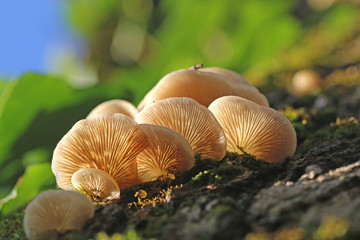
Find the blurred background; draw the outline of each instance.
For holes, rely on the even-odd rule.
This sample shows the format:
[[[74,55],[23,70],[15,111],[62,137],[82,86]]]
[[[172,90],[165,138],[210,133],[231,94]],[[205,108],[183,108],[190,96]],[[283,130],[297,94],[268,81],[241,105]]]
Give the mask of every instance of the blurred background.
[[[360,0],[229,0],[225,1],[209,0],[190,1],[152,0],[84,0],[70,1],[15,0],[0,2],[0,214],[6,215],[30,201],[37,193],[45,189],[57,187],[50,167],[52,152],[57,143],[75,122],[85,117],[93,107],[106,100],[117,98],[125,99],[137,105],[145,94],[151,89],[162,76],[177,69],[189,67],[202,62],[205,67],[216,66],[231,69],[244,75],[250,83],[259,88],[269,99],[271,106],[278,109],[288,104],[297,105],[301,96],[317,97],[316,107],[325,107],[331,104],[321,97],[321,90],[335,88],[340,84],[347,87],[348,94],[354,98],[336,114],[349,115],[347,108],[358,108],[360,90],[358,86],[360,82]],[[360,111],[355,109],[358,120]]]

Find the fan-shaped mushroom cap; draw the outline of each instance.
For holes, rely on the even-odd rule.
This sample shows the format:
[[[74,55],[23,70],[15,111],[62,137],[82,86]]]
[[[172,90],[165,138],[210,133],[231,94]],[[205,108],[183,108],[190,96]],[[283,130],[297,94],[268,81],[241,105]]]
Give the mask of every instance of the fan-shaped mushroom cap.
[[[232,152],[243,153],[241,147],[245,153],[252,154],[261,159],[271,162],[281,162],[287,157],[293,155],[296,149],[296,133],[291,123],[284,115],[273,109],[261,106],[243,98],[234,96],[226,96],[215,100],[209,107],[210,111],[214,114],[225,132],[227,141],[227,150]]]
[[[226,152],[226,141],[224,133],[221,127],[211,112],[207,108],[190,98],[181,97],[177,98],[170,98],[157,101],[144,109],[139,113],[136,119],[137,123],[143,123],[163,126],[174,130],[182,135],[190,144],[195,155],[201,153],[202,158],[221,160],[224,156]]]
[[[202,68],[196,69],[200,71],[210,72],[222,75],[224,76],[235,83],[250,85],[244,77],[236,72],[227,69],[216,67],[208,67],[206,68]]]
[[[184,69],[172,72],[163,77],[157,84],[144,98],[139,104],[138,109],[141,110],[155,101],[172,97],[190,97],[206,107],[213,101],[218,98],[223,96],[230,95],[240,96],[264,106],[270,106],[265,96],[258,91],[255,87],[245,84],[239,84],[226,78],[225,76],[211,72],[201,71],[195,70]]]
[[[143,182],[153,181],[160,177],[173,172],[182,172],[191,169],[194,165],[195,160],[193,151],[187,140],[180,134],[168,128],[160,126],[147,124],[140,124],[140,127],[144,130],[148,137],[149,141],[149,147],[140,153],[137,158],[138,170],[139,179]]]
[[[88,168],[84,169],[81,169],[74,173],[71,178],[72,185],[77,189],[84,192],[88,195],[95,201],[104,201],[119,198],[120,196],[120,190],[118,185],[116,181],[107,173],[101,170],[92,168]]]
[[[134,119],[138,113],[138,112],[135,106],[129,102],[124,100],[119,99],[115,99],[113,100],[105,101],[97,106],[91,111],[87,117],[88,118],[89,118],[98,114],[107,113],[120,113],[130,117]]]
[[[68,190],[76,190],[71,182],[71,178],[74,173],[81,169],[88,168],[93,168],[102,170],[109,174],[118,184],[121,189],[128,187],[137,183],[137,171],[136,156],[148,146],[148,140],[146,134],[133,119],[122,114],[101,114],[88,119],[78,121],[60,141],[54,151],[52,162],[52,170],[56,177],[57,184],[62,188]]]
[[[51,239],[59,233],[63,234],[69,230],[80,230],[88,219],[92,218],[94,214],[94,207],[92,202],[84,195],[74,191],[52,190],[43,192],[37,196],[30,202],[26,208],[24,218],[24,228],[26,236],[30,239]]]

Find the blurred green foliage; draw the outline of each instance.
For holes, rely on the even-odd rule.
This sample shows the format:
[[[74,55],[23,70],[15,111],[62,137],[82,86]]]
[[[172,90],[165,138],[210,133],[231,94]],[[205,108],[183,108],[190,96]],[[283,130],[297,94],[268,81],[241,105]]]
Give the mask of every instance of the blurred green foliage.
[[[357,44],[360,40],[360,3],[356,0],[333,1],[333,5],[321,8],[310,7],[304,0],[235,0],[221,1],[215,0],[183,1],[161,0],[92,0],[79,0],[66,2],[66,11],[69,21],[82,37],[88,49],[86,56],[86,64],[96,72],[99,83],[87,88],[76,88],[68,84],[68,79],[51,76],[29,73],[11,81],[0,80],[0,196],[2,203],[1,214],[7,214],[29,201],[38,192],[55,186],[50,167],[51,155],[57,143],[75,122],[85,117],[92,108],[103,101],[116,98],[125,99],[137,104],[145,94],[163,76],[171,71],[188,67],[201,62],[208,66],[218,66],[231,69],[244,74],[250,82],[257,86],[286,86],[295,71],[305,68],[315,69],[324,77],[325,85],[332,85],[344,80],[354,83],[359,82],[360,70],[360,49]]]

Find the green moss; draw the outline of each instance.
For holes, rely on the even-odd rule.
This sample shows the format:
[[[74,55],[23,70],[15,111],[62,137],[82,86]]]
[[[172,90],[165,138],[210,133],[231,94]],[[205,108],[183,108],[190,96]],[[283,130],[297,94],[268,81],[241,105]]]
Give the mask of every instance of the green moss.
[[[22,212],[18,212],[13,214],[8,217],[1,220],[0,223],[0,239],[8,240],[26,239],[23,226],[23,221],[24,213]]]
[[[343,139],[345,138],[350,139],[360,137],[360,127],[359,123],[355,118],[351,117],[346,119],[340,120],[342,119],[337,119],[336,122],[330,124],[320,129],[313,134],[300,145],[298,149],[298,153],[305,153],[312,148],[317,146],[323,142],[334,139]]]

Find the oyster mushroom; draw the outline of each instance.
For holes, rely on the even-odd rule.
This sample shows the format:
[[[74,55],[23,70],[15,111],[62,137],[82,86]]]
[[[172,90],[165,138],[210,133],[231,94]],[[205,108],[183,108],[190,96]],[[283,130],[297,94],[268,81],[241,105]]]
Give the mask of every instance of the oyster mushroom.
[[[295,73],[292,79],[291,91],[297,96],[302,96],[316,92],[320,91],[321,89],[321,81],[322,83],[321,77],[318,73],[312,70],[305,69],[299,71]]]
[[[200,68],[198,69],[199,71],[210,72],[222,75],[224,76],[235,83],[244,84],[251,86],[244,77],[237,73],[233,71],[227,69],[216,67],[207,67],[205,68]]]
[[[224,133],[221,127],[214,116],[208,109],[191,98],[180,97],[178,98],[169,98],[157,101],[144,109],[139,113],[136,119],[137,122],[143,124],[150,124],[163,126],[174,130],[182,135],[190,144],[195,155],[201,154],[202,158],[221,160],[224,156],[226,152],[226,141]]]
[[[88,219],[92,218],[94,214],[94,207],[92,202],[84,195],[74,191],[54,190],[49,190],[41,193],[32,200],[25,209],[24,222],[24,228],[26,236],[30,239],[52,239],[59,234],[63,234],[69,230],[80,230]]]
[[[98,114],[107,113],[121,113],[134,119],[138,113],[138,112],[135,106],[129,102],[124,100],[119,99],[115,99],[113,100],[105,101],[97,106],[91,111],[87,117],[88,118],[89,118]]]
[[[71,178],[72,185],[78,190],[85,193],[95,201],[99,201],[103,202],[107,200],[116,199],[120,197],[120,191],[119,187],[117,183],[109,174],[104,171],[98,169],[90,168],[81,169],[74,173]]]
[[[162,176],[165,176],[169,173],[183,172],[183,171],[191,169],[194,165],[195,160],[191,146],[183,136],[176,132],[168,128],[160,126],[148,124],[140,124],[140,126],[148,136],[149,142],[149,147],[143,151],[137,156],[138,172],[139,178],[142,182],[146,182],[155,180]]]
[[[138,106],[138,110],[142,110],[142,109],[155,101],[172,97],[188,97],[195,100],[207,108],[211,102],[220,97],[228,95],[240,96],[264,106],[270,106],[265,96],[259,92],[256,88],[248,84],[239,84],[235,81],[231,81],[223,75],[206,71],[201,71],[194,69],[182,69],[170,73],[166,75],[157,83],[153,89],[151,89]]]
[[[107,173],[118,184],[121,189],[134,185],[138,182],[136,156],[148,146],[148,139],[145,133],[133,119],[122,114],[101,114],[88,119],[78,121],[60,141],[54,150],[52,162],[52,170],[56,178],[57,183],[60,188],[68,190],[76,190],[71,181],[73,174],[79,170],[87,168],[99,169]]]
[[[225,96],[214,101],[209,107],[210,110],[218,120],[226,135],[227,143],[227,151],[234,152],[241,154],[245,152],[254,155],[259,158],[269,162],[282,162],[287,157],[293,155],[296,149],[296,133],[291,123],[286,117],[276,110],[266,107],[261,106],[241,97],[231,96]]]

